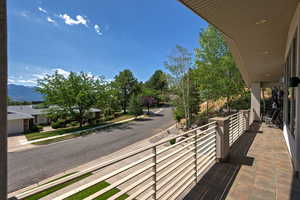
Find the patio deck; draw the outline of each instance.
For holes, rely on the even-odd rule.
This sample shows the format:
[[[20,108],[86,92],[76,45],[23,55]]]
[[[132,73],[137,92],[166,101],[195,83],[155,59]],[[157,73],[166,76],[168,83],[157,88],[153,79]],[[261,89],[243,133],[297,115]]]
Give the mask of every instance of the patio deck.
[[[255,123],[250,130],[244,134],[233,144],[228,162],[215,164],[204,176],[201,180],[188,194],[184,200],[198,200],[202,199],[207,200],[258,200],[300,200],[300,180],[295,178],[292,171],[292,165],[289,157],[287,148],[284,140],[282,130],[275,128],[271,128],[264,124]]]

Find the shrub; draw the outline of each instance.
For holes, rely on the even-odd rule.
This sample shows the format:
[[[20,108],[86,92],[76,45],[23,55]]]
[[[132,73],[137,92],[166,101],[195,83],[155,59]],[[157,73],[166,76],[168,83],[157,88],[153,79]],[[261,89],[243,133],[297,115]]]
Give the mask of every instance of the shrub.
[[[88,122],[89,125],[95,125],[97,123],[95,119],[89,119]]]
[[[132,96],[129,103],[129,113],[134,115],[137,116],[143,114],[143,108],[141,102],[140,97],[136,96]]]
[[[62,128],[66,127],[66,124],[64,120],[59,120],[55,122],[53,122],[51,123],[51,127],[54,129]]]
[[[38,125],[33,125],[30,127],[30,131],[33,132],[39,132],[44,128],[42,126]]]
[[[73,121],[69,123],[71,126],[78,126],[80,124],[78,122],[74,121]]]
[[[172,139],[169,141],[171,145],[175,144],[176,142],[176,138],[175,138],[173,139]]]

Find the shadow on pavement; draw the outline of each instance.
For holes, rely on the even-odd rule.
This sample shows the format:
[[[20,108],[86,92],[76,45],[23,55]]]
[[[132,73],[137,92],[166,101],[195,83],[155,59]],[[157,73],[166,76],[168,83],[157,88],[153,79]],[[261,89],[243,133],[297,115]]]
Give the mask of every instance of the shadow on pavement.
[[[250,157],[247,157],[247,154],[261,125],[260,123],[256,123],[251,126],[250,130],[243,134],[232,146],[230,152],[230,156],[227,162],[216,163],[205,173],[201,179],[184,198],[186,200],[197,200],[201,199],[210,200],[221,200],[225,199],[242,165],[253,165],[254,158]]]

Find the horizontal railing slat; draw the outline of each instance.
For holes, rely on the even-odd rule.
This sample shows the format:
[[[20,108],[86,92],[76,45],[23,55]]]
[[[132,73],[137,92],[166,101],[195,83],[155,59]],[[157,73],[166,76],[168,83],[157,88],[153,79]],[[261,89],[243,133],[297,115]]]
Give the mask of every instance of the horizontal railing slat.
[[[151,173],[141,178],[132,184],[123,189],[111,197],[106,200],[113,200],[118,198],[129,191],[130,191],[139,185],[147,180],[153,176],[154,176],[154,174],[156,173],[152,172]],[[94,199],[89,199],[92,200]]]
[[[127,199],[132,200],[143,194],[139,199],[145,200],[151,197],[152,195],[158,199],[174,199],[179,195],[205,170],[216,160],[216,142],[217,126],[215,121],[175,136],[162,140],[159,142],[131,152],[81,171],[78,173],[62,179],[43,187],[44,190],[56,184],[60,184],[78,177],[84,174],[101,170],[109,166],[133,157],[142,153],[145,153],[142,158],[130,163],[73,190],[65,193],[52,200],[62,200],[88,188],[102,181],[112,180],[109,186],[91,195],[83,200],[92,200],[107,192],[124,184],[128,184],[117,193],[110,197],[108,200],[113,200],[131,191],[131,195]],[[245,121],[238,113],[229,116],[230,122],[230,143],[242,134]],[[109,179],[131,169],[135,171],[126,176],[116,180]],[[181,138],[180,141],[167,147],[161,146],[173,139]],[[21,197],[37,192],[42,189],[36,189],[20,195]],[[153,153],[146,153],[148,151],[155,149]],[[134,181],[137,176],[142,177]],[[136,167],[138,168],[135,170],[131,168]],[[151,163],[143,163],[147,161]],[[151,180],[152,176],[154,180]],[[138,166],[143,164],[143,166]]]

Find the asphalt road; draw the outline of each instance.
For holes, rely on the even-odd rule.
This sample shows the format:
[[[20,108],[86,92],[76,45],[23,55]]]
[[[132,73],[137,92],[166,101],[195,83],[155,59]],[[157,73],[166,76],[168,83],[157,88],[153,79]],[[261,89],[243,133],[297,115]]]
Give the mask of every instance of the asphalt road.
[[[135,121],[97,132],[97,134],[89,135],[85,137],[77,138],[28,150],[20,152],[16,152],[8,153],[8,188],[9,192],[12,192],[35,183],[44,179],[55,175],[64,171],[78,166],[118,150],[136,142],[152,136],[164,129],[174,124],[171,108],[165,108],[158,115],[143,120]]]

